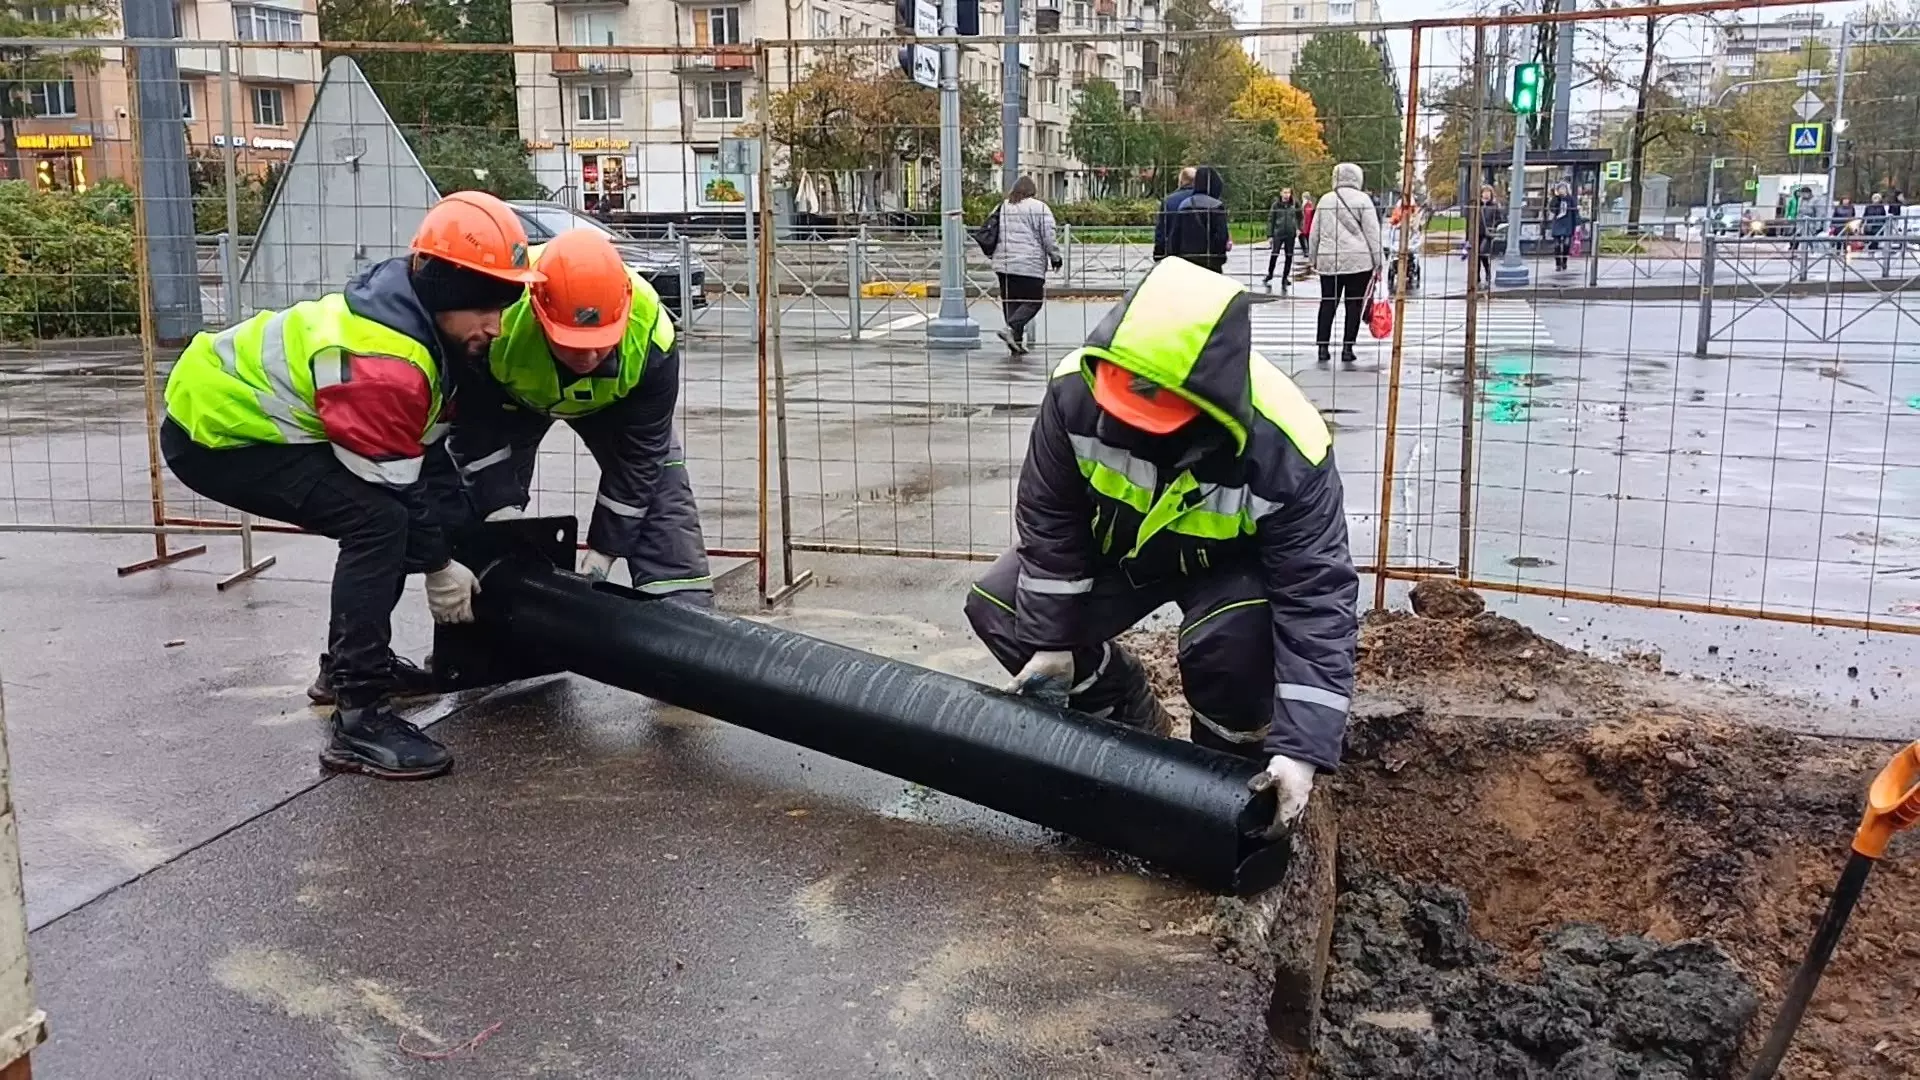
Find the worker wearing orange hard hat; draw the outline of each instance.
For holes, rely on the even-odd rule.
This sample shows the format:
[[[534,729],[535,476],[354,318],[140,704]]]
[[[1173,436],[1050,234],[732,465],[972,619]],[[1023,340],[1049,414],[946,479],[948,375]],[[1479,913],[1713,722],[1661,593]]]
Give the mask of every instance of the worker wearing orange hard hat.
[[[977,634],[1014,678],[1011,689],[1132,727],[1166,734],[1171,726],[1140,662],[1113,639],[1168,602],[1182,610],[1177,657],[1196,744],[1267,762],[1253,784],[1277,795],[1269,836],[1287,829],[1305,806],[1316,772],[1338,764],[1351,693],[1357,630],[1357,575],[1350,558],[1341,487],[1328,427],[1317,409],[1286,375],[1253,349],[1247,288],[1176,257],[1160,262],[1055,369],[1035,419],[1014,506],[1017,541],[972,589],[965,610]]]
[[[474,512],[490,520],[520,516],[528,503],[537,449],[555,420],[568,422],[594,457],[600,473],[581,572],[602,580],[624,558],[637,592],[710,607],[712,589],[699,515],[672,418],[678,399],[680,361],[674,324],[653,287],[626,266],[612,239],[595,228],[566,231],[532,252],[533,263],[546,278],[506,312],[480,378],[463,371],[461,405],[446,445],[465,483]]]
[[[264,311],[220,333],[197,335],[175,364],[166,385],[167,418],[161,433],[163,455],[182,484],[213,501],[338,540],[339,552],[332,582],[328,649],[309,697],[334,707],[331,740],[321,756],[324,767],[390,779],[419,779],[446,773],[453,760],[445,748],[392,711],[393,697],[432,691],[432,677],[391,650],[391,616],[409,573],[424,573],[430,609],[437,622],[470,622],[477,577],[454,559],[423,475],[429,449],[443,434],[449,375],[460,364],[481,360],[501,329],[501,313],[543,278],[530,264],[527,235],[509,206],[485,193],[459,191],[427,211],[406,254],[374,264],[341,291],[279,311]]]

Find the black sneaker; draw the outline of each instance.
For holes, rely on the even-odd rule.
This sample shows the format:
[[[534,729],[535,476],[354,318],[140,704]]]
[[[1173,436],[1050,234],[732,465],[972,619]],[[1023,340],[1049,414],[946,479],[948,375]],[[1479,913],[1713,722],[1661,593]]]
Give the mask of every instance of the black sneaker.
[[[390,697],[394,700],[406,700],[437,696],[443,692],[438,679],[431,672],[396,654],[390,654]],[[331,684],[329,655],[324,653],[320,655],[319,672],[306,693],[313,704],[328,706],[336,704],[336,697]]]
[[[321,766],[328,771],[358,773],[386,780],[423,780],[443,775],[452,768],[453,758],[443,746],[384,705],[336,710],[332,719],[333,733],[329,744],[320,754]]]

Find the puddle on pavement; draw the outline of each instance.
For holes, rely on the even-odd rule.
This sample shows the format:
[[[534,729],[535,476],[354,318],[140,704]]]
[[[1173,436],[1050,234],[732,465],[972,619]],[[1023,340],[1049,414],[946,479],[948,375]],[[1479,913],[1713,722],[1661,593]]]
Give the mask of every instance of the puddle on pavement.
[[[1553,567],[1558,564],[1553,560],[1534,556],[1513,556],[1504,561],[1510,566],[1524,569]]]

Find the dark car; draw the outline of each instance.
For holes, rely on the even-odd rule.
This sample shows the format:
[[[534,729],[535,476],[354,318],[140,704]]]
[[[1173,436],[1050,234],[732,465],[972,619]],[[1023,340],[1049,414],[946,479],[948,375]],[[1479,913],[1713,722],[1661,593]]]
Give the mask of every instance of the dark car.
[[[532,244],[542,244],[563,232],[581,228],[595,229],[612,238],[624,261],[654,288],[677,322],[684,323],[686,317],[681,298],[681,268],[675,255],[628,240],[591,216],[556,204],[533,201],[515,201],[510,204],[521,221]],[[698,308],[708,304],[704,291],[705,268],[696,257],[688,269],[692,306]]]

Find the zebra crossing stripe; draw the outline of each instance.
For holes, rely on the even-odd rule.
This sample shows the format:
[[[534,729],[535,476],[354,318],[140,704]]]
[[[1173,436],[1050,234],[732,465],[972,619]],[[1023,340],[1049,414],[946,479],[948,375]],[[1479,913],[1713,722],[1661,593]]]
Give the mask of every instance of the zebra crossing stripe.
[[[1467,303],[1463,298],[1427,300],[1409,299],[1402,319],[1403,352],[1415,353],[1453,352],[1462,348],[1466,337]],[[1552,347],[1552,337],[1528,301],[1495,301],[1482,303],[1476,329],[1476,339],[1481,347],[1511,349]],[[1265,350],[1312,348],[1316,335],[1317,303],[1283,302],[1256,305],[1251,312],[1253,346]],[[1392,339],[1376,340],[1363,336],[1358,346],[1389,347]]]

